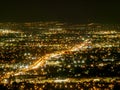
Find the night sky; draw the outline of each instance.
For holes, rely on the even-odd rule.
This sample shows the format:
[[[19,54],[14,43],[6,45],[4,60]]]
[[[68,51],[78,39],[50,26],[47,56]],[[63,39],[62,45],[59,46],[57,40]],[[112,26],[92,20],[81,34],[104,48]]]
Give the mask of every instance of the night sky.
[[[115,0],[62,0],[64,1],[60,0],[2,0],[0,2],[0,20],[1,22],[6,21],[4,22],[13,21],[17,22],[32,21],[60,21],[71,22],[88,23],[92,22],[101,23],[120,23],[120,2],[115,2]]]

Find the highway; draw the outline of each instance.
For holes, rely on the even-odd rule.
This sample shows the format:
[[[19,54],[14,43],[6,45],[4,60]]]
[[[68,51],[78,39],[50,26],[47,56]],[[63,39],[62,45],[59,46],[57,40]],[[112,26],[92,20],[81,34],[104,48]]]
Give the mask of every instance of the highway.
[[[68,50],[57,51],[53,53],[47,54],[41,57],[36,61],[32,64],[26,68],[23,68],[16,71],[13,71],[5,73],[2,77],[1,75],[0,81],[6,78],[9,78],[11,76],[16,76],[26,72],[27,71],[36,69],[44,66],[47,60],[50,60],[52,58],[58,58],[62,55],[66,54],[67,53],[68,54],[69,52],[69,54],[73,52],[81,50],[85,50],[87,45],[89,45],[87,44],[92,42],[88,39],[87,39],[82,42],[83,43],[78,44],[71,48],[66,49]]]

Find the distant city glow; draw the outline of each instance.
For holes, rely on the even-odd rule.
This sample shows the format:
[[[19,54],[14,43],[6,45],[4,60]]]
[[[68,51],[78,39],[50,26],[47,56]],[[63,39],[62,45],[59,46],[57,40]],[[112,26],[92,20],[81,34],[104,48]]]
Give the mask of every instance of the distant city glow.
[[[50,89],[53,90],[59,89],[64,90],[64,89],[69,90],[74,90],[74,89],[78,90],[86,88],[89,89],[101,90],[101,87],[103,89],[113,90],[120,79],[120,71],[119,73],[120,62],[119,57],[120,59],[120,25],[116,24],[111,25],[107,24],[97,24],[93,23],[87,24],[71,24],[55,22],[46,22],[12,23],[6,23],[0,23],[0,84],[4,87],[11,89],[16,88],[23,90],[25,89],[46,90]],[[31,87],[26,87],[29,86]]]

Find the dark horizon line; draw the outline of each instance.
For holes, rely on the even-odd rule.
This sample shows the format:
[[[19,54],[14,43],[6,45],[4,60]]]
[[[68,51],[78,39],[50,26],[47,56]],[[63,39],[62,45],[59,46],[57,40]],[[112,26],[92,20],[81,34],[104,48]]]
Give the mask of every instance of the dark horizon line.
[[[83,21],[84,20],[79,20],[73,19],[75,20],[63,19],[47,19],[49,20],[45,19],[16,19],[10,18],[12,19],[0,19],[0,23],[5,23],[9,22],[14,23],[19,23],[32,22],[55,22],[66,23],[70,24],[69,23],[73,24],[71,23],[76,24],[85,24],[94,23],[107,24],[120,24],[120,21],[115,21],[109,20],[111,21],[104,20],[106,21],[100,20],[89,20],[91,21],[87,20]]]
[[[43,21],[37,20],[39,21],[0,21],[0,23],[26,23],[39,22],[44,22],[42,23],[49,22],[57,22],[62,23],[75,24],[88,24],[92,23],[99,24],[120,24],[120,23],[114,22],[113,23],[109,22],[110,23],[106,22],[73,22],[63,21],[51,20],[45,21],[41,20]]]

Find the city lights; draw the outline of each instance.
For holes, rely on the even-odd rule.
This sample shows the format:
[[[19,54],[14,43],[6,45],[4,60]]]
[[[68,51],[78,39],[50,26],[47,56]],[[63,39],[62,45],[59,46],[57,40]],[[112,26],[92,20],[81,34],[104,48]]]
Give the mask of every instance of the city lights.
[[[112,90],[115,86],[114,82],[119,83],[120,79],[119,77],[120,75],[119,66],[120,68],[120,31],[117,29],[120,29],[120,25],[112,26],[101,24],[93,24],[95,23],[89,24],[77,25],[73,24],[73,25],[66,24],[62,24],[58,22],[33,22],[32,24],[30,23],[27,24],[25,23],[14,24],[10,23],[9,24],[5,23],[5,25],[14,25],[13,28],[6,29],[3,26],[0,30],[0,83],[7,85],[8,83],[11,89],[16,82],[16,84],[20,83],[19,88],[24,90],[27,84],[31,84],[36,89],[48,89],[48,87],[55,89],[79,90],[84,88],[91,89],[97,89],[106,88]]]

